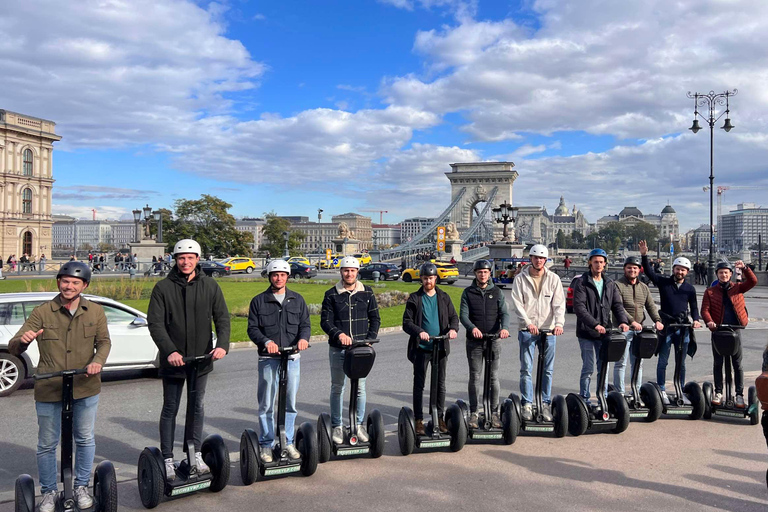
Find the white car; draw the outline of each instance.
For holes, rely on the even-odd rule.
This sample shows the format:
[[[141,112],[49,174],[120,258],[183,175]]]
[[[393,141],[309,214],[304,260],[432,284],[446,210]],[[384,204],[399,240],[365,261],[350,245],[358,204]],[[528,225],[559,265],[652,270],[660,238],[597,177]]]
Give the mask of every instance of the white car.
[[[111,350],[103,370],[108,371],[132,369],[153,369],[159,367],[158,350],[149,333],[146,315],[135,309],[108,298],[84,294],[87,299],[102,305],[107,319],[111,342]],[[19,387],[24,379],[34,374],[39,358],[38,344],[34,341],[19,359],[8,352],[9,341],[16,334],[35,307],[54,298],[57,292],[36,292],[32,293],[12,293],[0,294],[0,397],[10,395]]]

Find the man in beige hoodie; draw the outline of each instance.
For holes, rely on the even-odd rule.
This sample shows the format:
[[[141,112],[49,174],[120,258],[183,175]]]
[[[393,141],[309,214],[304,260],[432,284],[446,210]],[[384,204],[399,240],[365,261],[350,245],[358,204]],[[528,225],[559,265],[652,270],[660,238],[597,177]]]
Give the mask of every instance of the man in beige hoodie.
[[[545,265],[548,257],[548,249],[543,245],[534,245],[530,250],[531,265],[526,265],[516,277],[512,285],[511,296],[512,308],[518,319],[518,339],[520,343],[520,390],[522,397],[522,418],[529,422],[533,418],[532,411],[533,391],[531,373],[536,344],[541,335],[539,331],[543,329],[552,332],[546,337],[544,350],[545,364],[544,375],[538,377],[542,379],[542,414],[547,421],[552,421],[551,406],[551,396],[552,378],[555,356],[556,336],[562,335],[565,317],[565,299],[562,282],[557,275],[547,270]]]

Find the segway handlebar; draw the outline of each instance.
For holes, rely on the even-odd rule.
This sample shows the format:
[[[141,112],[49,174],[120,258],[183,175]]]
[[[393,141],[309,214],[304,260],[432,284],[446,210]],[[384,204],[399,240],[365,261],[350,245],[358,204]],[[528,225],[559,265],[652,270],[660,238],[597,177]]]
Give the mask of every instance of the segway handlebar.
[[[546,337],[553,334],[553,330],[549,329],[538,329],[539,333],[538,335],[543,335]],[[527,328],[520,330],[523,332],[530,332],[528,328]]]
[[[745,328],[745,326],[734,324],[721,324],[717,326],[717,330],[724,329],[730,329],[734,330],[743,329]]]
[[[198,361],[196,362],[201,362],[212,358],[212,353],[202,355],[198,356],[187,356],[182,359],[185,364],[188,363]]]
[[[87,373],[87,368],[80,368],[82,369],[66,370],[47,373],[33,375],[35,380],[43,380],[52,378],[59,377],[66,375],[78,375]]]
[[[491,334],[483,334],[483,335],[482,339],[486,341],[493,341],[499,339],[499,333],[495,333]]]
[[[300,352],[297,346],[293,345],[292,346],[284,347],[279,347],[278,352],[278,354],[292,355]],[[312,346],[308,344],[307,348],[311,347]]]
[[[362,346],[365,346],[376,343],[378,343],[381,341],[378,339],[367,339],[365,340],[361,340],[355,341],[349,345],[345,346],[345,348],[354,348]]]
[[[692,327],[692,322],[687,322],[689,323],[674,323],[666,324],[665,327],[675,328],[688,327]]]
[[[447,335],[434,336],[430,336],[429,341],[437,342],[441,342],[449,340],[449,335],[445,334]]]

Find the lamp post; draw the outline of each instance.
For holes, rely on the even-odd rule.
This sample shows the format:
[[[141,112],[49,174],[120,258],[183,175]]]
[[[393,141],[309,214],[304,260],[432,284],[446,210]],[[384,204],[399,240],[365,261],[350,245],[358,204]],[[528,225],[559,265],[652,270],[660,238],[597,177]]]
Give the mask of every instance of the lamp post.
[[[162,223],[163,221],[162,212],[159,210],[153,212],[153,216],[154,220],[158,223],[158,229],[157,240],[158,244],[163,242],[162,231]]]
[[[515,239],[514,226],[518,212],[518,208],[511,205],[505,201],[505,202],[492,210],[495,222],[503,224],[503,230],[501,242],[511,243]],[[508,225],[512,223],[512,240],[510,240],[510,234],[508,230]]]
[[[284,249],[283,258],[287,260],[290,256],[288,245],[288,243],[290,235],[288,231],[285,231],[281,234],[283,235],[284,243]]]
[[[725,120],[722,129],[728,132],[734,127],[729,116],[729,98],[737,94],[739,90],[735,89],[732,91],[728,90],[716,94],[713,90],[706,94],[688,92],[686,97],[694,99],[695,108],[693,124],[689,129],[695,134],[702,129],[697,118],[700,117],[708,123],[710,128],[710,172],[709,181],[710,203],[710,239],[708,261],[708,282],[713,282],[715,278],[714,230],[714,218],[713,214],[714,194],[713,153],[715,123],[725,114]],[[699,107],[708,108],[709,112],[708,117],[698,111]],[[726,105],[725,111],[717,114],[716,107]]]
[[[133,210],[132,212],[134,220],[135,226],[134,238],[134,242],[138,243],[140,241],[139,234],[139,223],[141,220],[141,210]]]

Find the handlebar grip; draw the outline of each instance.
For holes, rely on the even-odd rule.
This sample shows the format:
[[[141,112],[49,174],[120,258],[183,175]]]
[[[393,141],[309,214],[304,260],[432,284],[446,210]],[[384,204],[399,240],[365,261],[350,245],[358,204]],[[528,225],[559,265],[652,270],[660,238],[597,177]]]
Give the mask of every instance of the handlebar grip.
[[[212,353],[202,355],[198,356],[186,356],[182,358],[183,362],[187,363],[195,361],[201,361],[212,358]]]
[[[77,375],[88,373],[86,368],[79,368],[81,369],[67,370],[59,371],[55,372],[40,374],[35,374],[34,377],[35,380],[43,380],[51,378],[60,377],[66,374]]]
[[[746,327],[745,326],[734,324],[721,324],[717,326],[718,329],[723,328],[727,328],[735,330],[739,329],[743,329]]]

